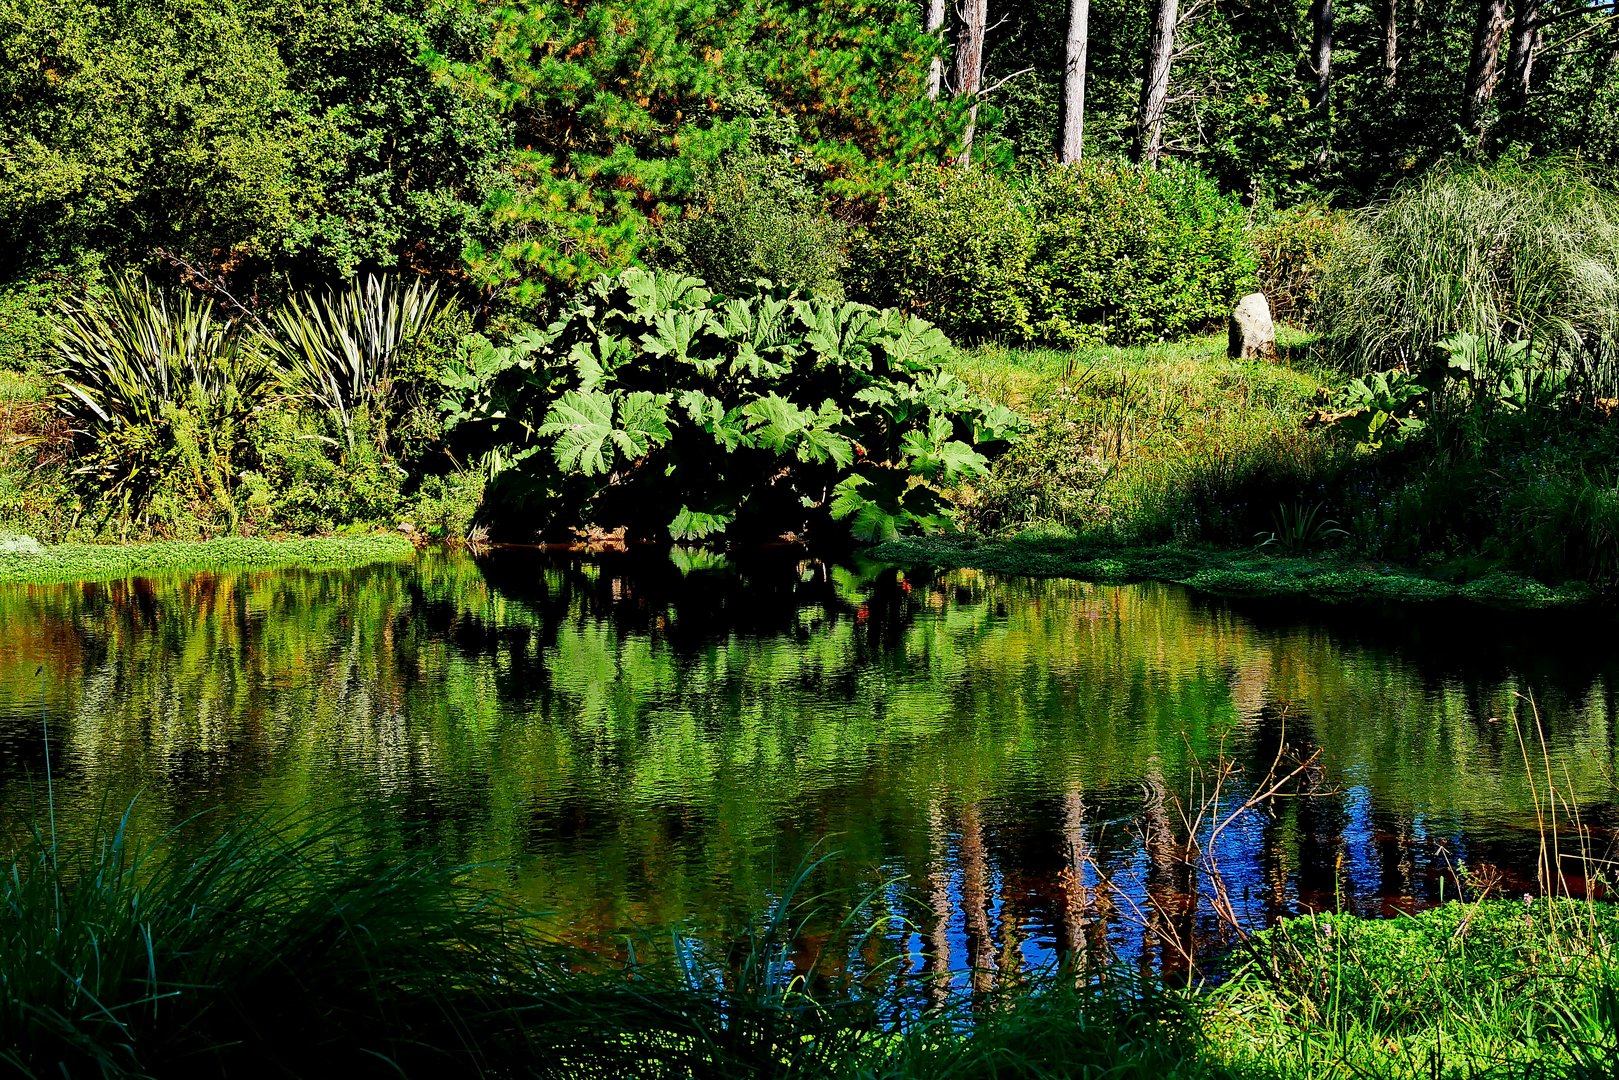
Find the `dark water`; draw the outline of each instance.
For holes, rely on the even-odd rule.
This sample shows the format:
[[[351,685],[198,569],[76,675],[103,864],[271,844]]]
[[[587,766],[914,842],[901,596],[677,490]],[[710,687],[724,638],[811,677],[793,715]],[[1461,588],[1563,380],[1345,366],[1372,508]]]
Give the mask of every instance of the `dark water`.
[[[49,725],[61,828],[84,836],[110,807],[150,836],[201,810],[366,805],[408,840],[464,862],[484,862],[561,937],[617,957],[681,938],[686,948],[718,949],[787,894],[797,873],[825,854],[793,895],[807,901],[792,963],[847,939],[838,927],[851,911],[879,932],[845,959],[890,973],[976,969],[978,986],[1010,969],[1080,951],[1171,971],[1230,942],[1211,898],[1223,889],[1234,917],[1251,926],[1326,906],[1383,914],[1452,898],[1463,883],[1510,895],[1540,890],[1543,826],[1556,813],[1565,885],[1584,889],[1590,865],[1566,856],[1582,847],[1607,858],[1614,831],[1616,653],[1611,623],[1445,611],[1351,613],[1229,606],[1176,589],[826,565],[783,551],[730,560],[646,552],[581,559],[506,549],[481,559],[430,553],[409,564],[330,572],[252,571],[92,585],[0,587],[0,812],[12,828],[32,820],[43,793],[42,706]],[[1267,807],[1230,816],[1270,773],[1287,773],[1311,761]],[[1190,833],[1210,855],[1193,866],[1182,855]]]

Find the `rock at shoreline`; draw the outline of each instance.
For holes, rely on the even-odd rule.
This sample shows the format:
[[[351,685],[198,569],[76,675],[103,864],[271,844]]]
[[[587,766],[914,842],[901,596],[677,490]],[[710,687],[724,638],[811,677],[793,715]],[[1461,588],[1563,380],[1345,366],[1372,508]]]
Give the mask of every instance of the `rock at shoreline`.
[[[1251,293],[1241,298],[1232,313],[1229,324],[1228,356],[1235,359],[1258,359],[1275,360],[1277,356],[1275,328],[1267,299],[1263,293]]]

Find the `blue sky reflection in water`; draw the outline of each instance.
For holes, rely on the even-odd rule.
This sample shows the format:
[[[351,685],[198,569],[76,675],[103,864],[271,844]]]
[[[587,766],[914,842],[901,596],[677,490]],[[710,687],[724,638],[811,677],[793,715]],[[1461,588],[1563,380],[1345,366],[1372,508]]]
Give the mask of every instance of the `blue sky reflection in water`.
[[[561,936],[613,957],[667,948],[677,927],[692,948],[717,955],[815,859],[830,852],[797,894],[815,901],[783,970],[829,948],[874,978],[933,971],[987,988],[1009,970],[1077,952],[1178,971],[1182,949],[1211,955],[1230,943],[1210,902],[1221,882],[1232,911],[1249,926],[1333,904],[1372,914],[1439,902],[1464,883],[1509,895],[1534,890],[1548,783],[1579,812],[1583,834],[1564,828],[1560,847],[1607,856],[1614,833],[1614,696],[1619,660],[1603,647],[1612,624],[1442,609],[1371,613],[1230,605],[1160,585],[1118,586],[821,563],[782,550],[734,558],[641,551],[588,558],[509,549],[480,558],[429,552],[413,563],[332,572],[247,571],[97,584],[0,588],[0,804],[11,828],[24,826],[41,791],[40,697],[50,717],[63,830],[87,834],[96,816],[135,801],[134,828],[151,836],[200,811],[352,805],[451,860],[509,866],[492,872]],[[1183,859],[1188,826],[1226,765],[1219,812],[1201,817],[1202,843],[1278,761],[1283,774],[1318,754],[1277,802],[1226,824],[1213,845],[1221,881]],[[879,937],[849,950],[838,926],[865,896]],[[1578,890],[1585,868],[1567,859],[1561,869]]]

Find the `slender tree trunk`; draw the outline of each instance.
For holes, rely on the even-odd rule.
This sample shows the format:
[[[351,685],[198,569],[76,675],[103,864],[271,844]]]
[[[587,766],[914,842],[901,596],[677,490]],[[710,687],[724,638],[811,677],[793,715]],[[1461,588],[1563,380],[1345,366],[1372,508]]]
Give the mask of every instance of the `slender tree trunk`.
[[[978,96],[982,83],[983,54],[988,18],[988,0],[963,0],[961,8],[962,25],[956,51],[956,90],[970,101],[968,119],[963,135],[961,149],[955,161],[963,167],[970,165],[972,147],[978,114]]]
[[[1516,0],[1509,42],[1506,75],[1506,107],[1516,121],[1518,115],[1528,103],[1533,62],[1538,45],[1541,0]]]
[[[1069,0],[1069,9],[1063,89],[1060,159],[1065,165],[1078,162],[1082,156],[1086,79],[1087,72],[1089,0]]]
[[[1330,95],[1332,71],[1333,37],[1335,14],[1332,0],[1313,0],[1309,13],[1312,30],[1311,69],[1314,80],[1310,103],[1318,111],[1325,111]]]
[[[1488,108],[1496,89],[1500,45],[1506,22],[1506,0],[1479,0],[1465,89],[1463,127],[1477,139],[1483,136]]]
[[[1398,0],[1385,0],[1383,8],[1382,37],[1382,58],[1383,84],[1386,89],[1391,90],[1396,89],[1399,58],[1398,49]]]
[[[942,37],[946,10],[945,0],[929,0],[926,23],[926,31],[937,38]],[[941,42],[941,50],[936,52],[931,60],[927,93],[930,100],[938,99],[942,87],[944,63]]]
[[[1327,160],[1330,144],[1330,103],[1335,15],[1333,0],[1312,0],[1309,16],[1312,27],[1311,67],[1314,80],[1311,96],[1311,105],[1319,120],[1322,141],[1317,161],[1323,163]]]
[[[1137,162],[1156,163],[1162,153],[1164,115],[1167,104],[1178,12],[1178,0],[1155,0],[1152,23],[1143,64],[1142,88],[1138,112],[1132,157]]]

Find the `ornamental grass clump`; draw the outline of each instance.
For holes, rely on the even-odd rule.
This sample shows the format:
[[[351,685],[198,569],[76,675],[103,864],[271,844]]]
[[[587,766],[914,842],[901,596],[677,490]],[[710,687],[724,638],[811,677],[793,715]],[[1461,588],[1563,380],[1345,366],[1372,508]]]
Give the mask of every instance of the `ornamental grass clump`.
[[[1319,291],[1317,326],[1329,355],[1353,371],[1404,367],[1418,373],[1443,362],[1439,342],[1459,334],[1474,335],[1498,346],[1532,339],[1540,356],[1556,353],[1610,361],[1619,338],[1619,199],[1592,174],[1571,165],[1552,165],[1457,169],[1433,173],[1356,217],[1328,263]]]

